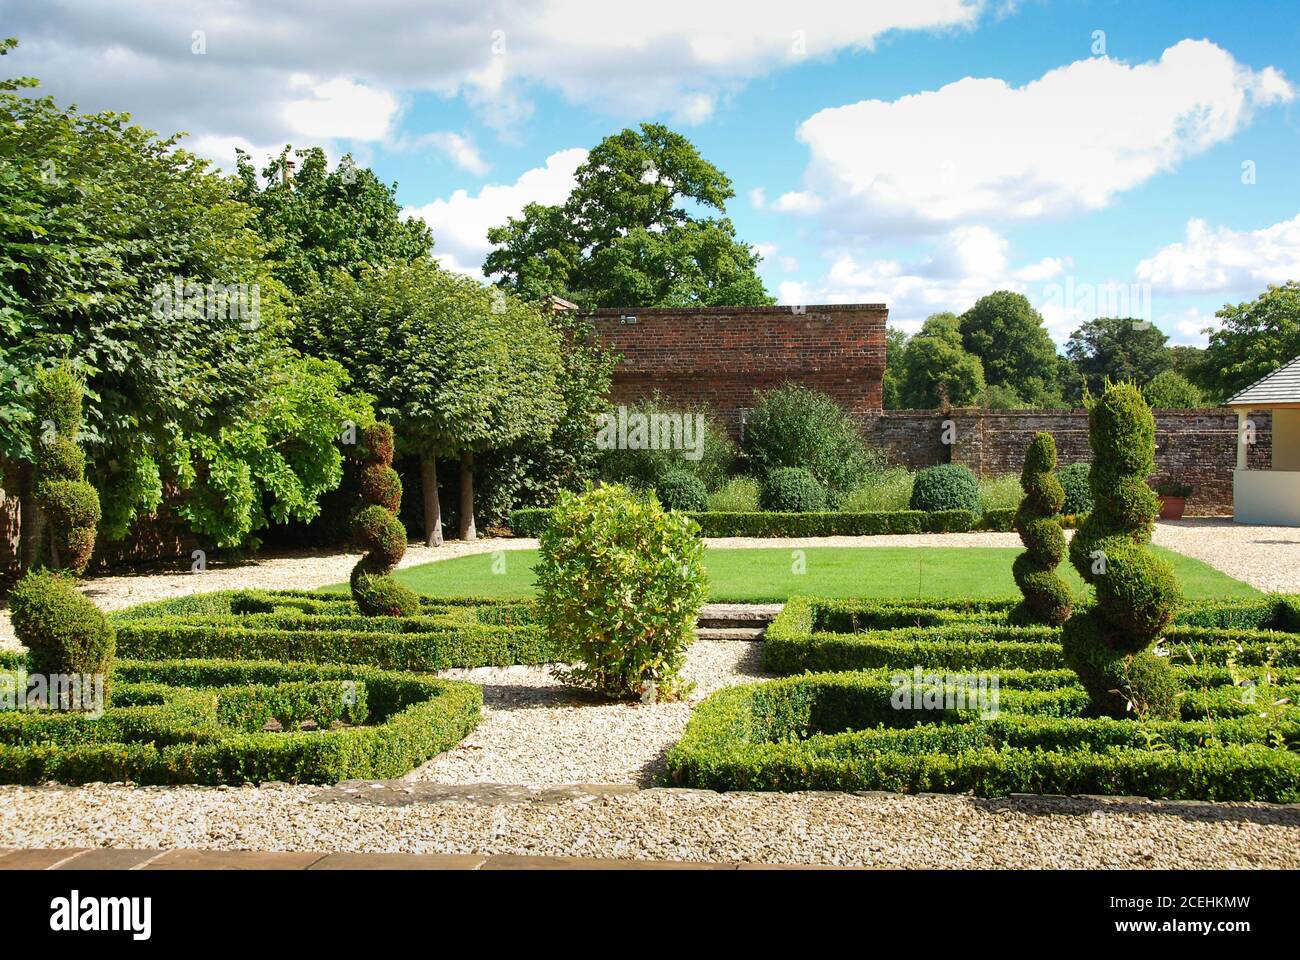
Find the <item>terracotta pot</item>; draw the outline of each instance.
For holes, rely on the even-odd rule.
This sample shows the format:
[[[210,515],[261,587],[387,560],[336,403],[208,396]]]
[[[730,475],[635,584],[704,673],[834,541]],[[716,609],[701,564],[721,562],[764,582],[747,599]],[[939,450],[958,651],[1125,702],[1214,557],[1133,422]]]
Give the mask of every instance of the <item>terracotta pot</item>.
[[[1186,501],[1186,497],[1164,496],[1159,496],[1160,509],[1159,514],[1160,519],[1177,520],[1183,517]]]

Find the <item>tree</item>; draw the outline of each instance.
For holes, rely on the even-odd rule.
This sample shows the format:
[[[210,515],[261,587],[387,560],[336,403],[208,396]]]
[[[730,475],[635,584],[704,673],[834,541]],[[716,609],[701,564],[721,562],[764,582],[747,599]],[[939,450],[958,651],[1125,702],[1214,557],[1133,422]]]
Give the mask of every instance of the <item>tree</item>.
[[[1083,389],[1096,396],[1104,390],[1107,378],[1112,382],[1132,382],[1141,387],[1170,366],[1166,344],[1168,337],[1152,324],[1132,318],[1096,318],[1085,323],[1072,333],[1066,347],[1066,353],[1079,375],[1079,394],[1073,399],[1080,399]]]
[[[908,338],[904,331],[890,326],[886,332],[886,362],[882,385],[882,405],[884,409],[889,410],[904,408],[901,397],[901,381],[904,369]]]
[[[263,168],[260,181],[248,154],[237,150],[237,187],[234,195],[257,210],[256,228],[272,246],[270,257],[277,276],[293,293],[302,294],[326,278],[331,271],[341,269],[356,277],[365,265],[380,266],[428,257],[434,245],[429,227],[419,218],[403,219],[396,198],[397,184],[384,185],[369,168],[359,168],[348,153],[331,172],[324,151],[318,147],[293,151],[287,148]]]
[[[505,447],[520,440],[548,437],[562,413],[560,341],[536,308],[465,277],[441,270],[428,259],[363,270],[359,279],[337,270],[321,288],[304,299],[300,332],[305,350],[336,360],[350,371],[355,383],[376,398],[377,413],[394,425],[399,449],[420,456],[426,539],[430,546],[442,543],[441,508],[436,473],[438,457],[461,458],[461,538],[475,539],[473,469],[476,452]]]
[[[760,257],[747,245],[736,240],[734,226],[727,217],[691,216],[686,204],[725,214],[725,202],[735,195],[730,181],[720,170],[703,159],[688,139],[660,124],[643,124],[639,131],[628,129],[600,141],[577,171],[575,187],[563,205],[529,204],[520,217],[488,231],[488,240],[496,247],[485,260],[484,273],[498,278],[499,285],[531,301],[558,294],[587,308],[614,306],[756,305],[772,303],[755,271]]]
[[[1026,402],[1037,407],[1059,403],[1058,362],[1055,347],[1044,325],[1043,318],[1023,295],[1007,291],[997,291],[982,298],[960,317],[960,330],[964,348],[982,361],[986,381],[991,386],[1010,387]]]
[[[1165,370],[1153,378],[1140,389],[1150,408],[1177,409],[1200,407],[1205,401],[1199,389],[1183,375],[1171,370]]]
[[[81,114],[48,98],[23,95],[34,79],[0,81],[0,434],[7,473],[20,481],[25,529],[36,529],[39,511],[31,495],[31,449],[26,438],[27,402],[35,372],[53,359],[65,359],[86,384],[83,442],[88,456],[88,476],[102,496],[106,535],[122,536],[131,518],[160,504],[166,475],[201,486],[208,481],[204,471],[186,473],[191,438],[208,436],[237,421],[268,392],[291,355],[284,342],[283,289],[265,263],[266,245],[251,226],[253,211],[233,197],[231,180],[207,171],[207,163],[179,148],[177,137],[161,139],[117,113]],[[34,545],[23,544],[24,560],[30,565]]]
[[[1231,396],[1300,355],[1300,281],[1293,280],[1279,286],[1272,285],[1253,301],[1226,305],[1215,314],[1222,324],[1211,332],[1204,359],[1197,376],[1199,384],[1215,397],[1225,398]]]
[[[909,342],[903,361],[898,393],[905,409],[929,409],[945,405],[965,406],[974,404],[986,385],[982,362],[964,349],[957,316],[951,313],[937,313],[928,318],[919,333]]]

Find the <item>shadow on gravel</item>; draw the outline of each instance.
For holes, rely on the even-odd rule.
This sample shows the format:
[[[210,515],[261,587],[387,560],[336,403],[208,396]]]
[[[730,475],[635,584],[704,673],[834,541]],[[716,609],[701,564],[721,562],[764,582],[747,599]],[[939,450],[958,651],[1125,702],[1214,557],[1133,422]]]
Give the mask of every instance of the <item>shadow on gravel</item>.
[[[1143,816],[1157,815],[1176,816],[1188,821],[1205,822],[1237,821],[1270,826],[1300,827],[1300,805],[1247,806],[1199,801],[1155,801],[1137,797],[1100,798],[1096,797],[1013,796],[1005,798],[970,798],[975,805],[993,812],[1011,812],[1035,816],[1073,816],[1090,815],[1094,812]]]

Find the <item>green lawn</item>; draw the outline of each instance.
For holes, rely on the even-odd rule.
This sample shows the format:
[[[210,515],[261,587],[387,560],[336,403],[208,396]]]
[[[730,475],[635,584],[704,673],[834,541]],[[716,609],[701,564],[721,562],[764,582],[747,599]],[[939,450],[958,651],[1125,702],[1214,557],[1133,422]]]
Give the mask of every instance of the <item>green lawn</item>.
[[[779,548],[733,549],[706,549],[705,560],[709,578],[709,600],[716,602],[778,602],[794,595],[833,597],[1004,597],[1018,595],[1010,568],[1020,549],[949,547],[920,548],[824,547],[795,551]],[[421,594],[432,596],[475,596],[495,598],[519,598],[532,596],[536,550],[513,550],[451,559],[399,570],[396,578]],[[1153,549],[1172,563],[1188,598],[1250,596],[1259,591],[1194,559],[1158,547]],[[1060,571],[1078,592],[1084,584],[1067,562]],[[796,572],[798,554],[802,554],[803,572]]]

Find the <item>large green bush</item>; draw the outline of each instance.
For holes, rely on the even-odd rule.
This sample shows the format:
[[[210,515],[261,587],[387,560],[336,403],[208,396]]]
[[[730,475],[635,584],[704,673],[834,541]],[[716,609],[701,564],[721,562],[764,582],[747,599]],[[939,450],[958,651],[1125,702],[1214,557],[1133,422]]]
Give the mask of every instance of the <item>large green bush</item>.
[[[1171,621],[1182,594],[1171,566],[1147,549],[1158,508],[1158,498],[1147,482],[1155,467],[1155,419],[1138,389],[1130,383],[1110,386],[1089,410],[1089,428],[1093,457],[1090,483],[1095,507],[1079,528],[1069,548],[1070,561],[1096,592],[1096,604],[1076,612],[1064,626],[1061,643],[1068,663],[1078,674],[1098,713],[1117,717],[1132,716],[1169,717],[1177,714],[1176,687],[1167,662],[1149,650]]]
[[[552,641],[571,665],[562,673],[566,681],[610,697],[676,698],[685,691],[680,672],[704,594],[703,544],[696,524],[682,513],[664,511],[656,499],[642,500],[619,484],[562,494],[540,539],[540,560],[537,570],[539,616]]]
[[[674,470],[664,474],[656,481],[655,490],[662,505],[667,509],[694,512],[702,511],[708,508],[709,495],[704,482],[696,475],[680,470]]]
[[[963,509],[971,511],[978,515],[982,508],[979,482],[969,468],[952,464],[940,464],[920,471],[916,476],[912,488],[910,506],[913,510],[931,511]]]
[[[406,548],[406,531],[396,515],[403,493],[400,480],[392,467],[394,436],[390,425],[376,422],[365,428],[362,434],[362,495],[369,503],[354,516],[354,537],[366,552],[353,569],[350,580],[353,598],[363,613],[369,616],[409,616],[419,611],[419,597],[391,577],[390,571],[401,560]]]
[[[882,471],[872,473],[847,496],[840,505],[843,510],[853,512],[900,511],[909,509],[914,478],[912,472],[903,467],[890,467]]]
[[[828,498],[826,489],[810,471],[800,468],[786,467],[774,470],[765,477],[760,488],[760,505],[763,510],[776,512],[805,513],[826,511]]]
[[[1085,462],[1069,464],[1057,472],[1058,479],[1062,486],[1065,496],[1061,510],[1063,514],[1073,516],[1083,516],[1093,509],[1093,502],[1090,484],[1090,465]]]
[[[625,408],[604,411],[616,426],[620,418],[627,417],[626,445],[617,444],[617,429],[613,430],[616,446],[601,451],[600,474],[603,479],[641,489],[657,489],[660,479],[670,472],[686,472],[697,476],[709,490],[715,490],[725,482],[736,458],[736,446],[707,406],[675,406],[656,396]],[[650,446],[651,418],[660,418],[654,429],[659,438],[657,444]],[[640,436],[635,433],[635,426],[640,421],[646,425]],[[683,432],[674,434],[679,423]],[[696,428],[702,424],[702,432]]]
[[[1054,438],[1050,434],[1039,432],[1027,448],[1021,479],[1024,496],[1015,516],[1015,527],[1026,548],[1013,562],[1013,575],[1024,597],[1023,605],[1017,610],[1016,619],[1058,625],[1068,619],[1073,608],[1070,588],[1055,572],[1068,551],[1063,531],[1055,519],[1064,501],[1064,492],[1054,473],[1057,458]]]
[[[32,571],[17,582],[9,597],[9,607],[16,635],[28,650],[32,672],[45,676],[53,693],[52,678],[57,675],[86,678],[98,677],[102,683],[104,703],[108,702],[111,693],[110,676],[115,652],[115,632],[103,614],[93,603],[76,590],[70,577],[46,570]],[[75,698],[65,689],[63,697],[48,704],[55,709],[70,710],[95,707],[83,698]]]
[[[794,384],[789,384],[757,395],[756,407],[746,419],[742,449],[749,459],[753,472],[761,477],[783,467],[808,469],[826,488],[831,505],[835,506],[871,473],[884,468],[884,457],[868,448],[854,419],[828,395]]]

